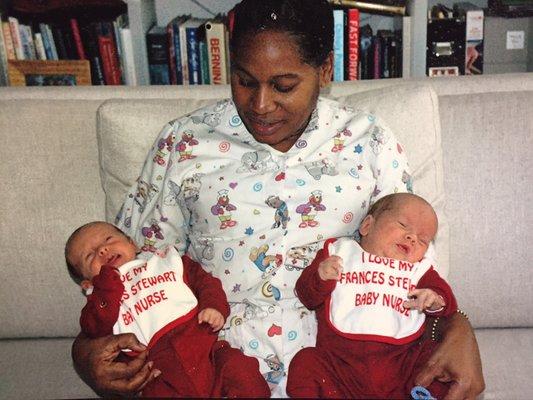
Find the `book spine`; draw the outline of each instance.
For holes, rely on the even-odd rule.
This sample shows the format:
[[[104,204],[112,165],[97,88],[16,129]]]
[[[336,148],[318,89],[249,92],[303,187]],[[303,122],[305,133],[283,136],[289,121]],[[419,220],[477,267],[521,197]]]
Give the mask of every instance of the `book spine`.
[[[167,34],[166,33],[166,29],[162,32],[149,31],[146,37],[149,68],[150,78],[150,83],[153,85],[169,85],[170,83],[169,68]]]
[[[176,50],[174,44],[174,29],[171,22],[166,27],[167,31],[168,41],[169,64],[170,84],[175,85],[177,84],[177,75],[176,54]]]
[[[186,31],[185,27],[181,26],[179,28],[179,40],[181,60],[182,77],[183,85],[189,85],[189,70],[188,61],[187,44]]]
[[[387,36],[380,36],[381,46],[381,71],[380,78],[390,78],[390,63],[389,65],[390,57],[390,38],[387,33]]]
[[[333,81],[344,81],[344,19],[343,10],[337,9],[333,11],[334,23],[333,61]]]
[[[117,55],[118,68],[118,72],[120,76],[120,84],[125,84],[124,77],[124,70],[123,59],[122,46],[121,41],[120,28],[124,23],[124,16],[120,15],[112,22],[113,34],[113,38]]]
[[[78,58],[82,60],[87,59],[85,52],[84,46],[82,41],[78,22],[76,18],[71,18],[69,22],[76,47]]]
[[[176,71],[176,84],[180,85],[183,84],[183,71],[182,64],[181,47],[180,42],[179,23],[175,21],[172,23],[173,33],[173,41],[175,61]]]
[[[371,77],[372,59],[371,55],[372,47],[372,28],[367,24],[360,28],[360,41],[359,45],[360,53],[359,57],[360,61],[360,79],[370,79]]]
[[[52,60],[59,60],[58,56],[57,51],[51,30],[48,24],[43,23],[39,24],[41,33],[43,37],[43,43],[47,52],[47,59]]]
[[[6,47],[4,38],[3,29],[0,29],[0,86],[9,86],[8,65],[8,61]],[[1,19],[0,22],[1,25]]]
[[[381,63],[382,41],[380,35],[376,35],[373,40],[373,71],[372,78],[375,79],[380,79],[381,77]]]
[[[80,28],[80,33],[85,46],[86,54],[90,62],[91,70],[91,80],[93,85],[104,85],[105,81],[102,68],[102,60],[101,62],[98,46],[98,41],[96,36],[94,24],[90,23],[88,24],[83,24]]]
[[[204,39],[199,42],[200,63],[201,79],[201,83],[204,84],[210,84],[209,71],[208,58],[208,54],[207,45]]]
[[[347,27],[346,44],[347,42],[346,51],[346,57],[347,63],[346,72],[346,80],[358,80],[359,48],[359,10],[355,9],[350,9],[346,11],[347,17]]]
[[[25,58],[23,47],[22,45],[18,19],[14,17],[8,17],[9,25],[10,25],[11,35],[16,56],[17,60],[24,60]]]
[[[67,59],[68,59],[68,55],[64,40],[62,31],[61,30],[58,26],[54,25],[51,29],[57,52],[58,58],[62,60]]]
[[[189,83],[192,85],[197,85],[201,83],[200,79],[200,68],[199,49],[197,37],[197,27],[190,27],[186,29],[187,47],[187,51],[189,71]]]
[[[131,29],[123,27],[125,28],[120,28],[121,41],[123,58],[123,66],[124,80],[126,85],[133,86],[137,86],[137,79],[134,59],[133,54],[133,46],[131,34]]]
[[[226,72],[226,64],[227,60],[225,54],[225,27],[223,23],[210,21],[211,22],[206,23],[206,38],[208,55],[209,75],[211,84],[228,84],[228,78]]]
[[[36,53],[33,40],[33,33],[31,27],[27,25],[23,24],[19,24],[20,36],[25,58],[27,60],[36,60]]]
[[[113,38],[113,32],[109,23],[105,22],[98,23],[97,37],[100,55],[102,60],[105,81],[107,85],[121,85],[121,76],[116,47]]]
[[[6,49],[7,59],[10,60],[16,60],[15,48],[14,47],[12,39],[10,26],[9,22],[5,21],[2,21],[2,28],[4,37],[4,41]]]
[[[46,53],[43,42],[41,33],[37,32],[34,36],[34,40],[37,57],[40,60],[46,60],[47,58]]]

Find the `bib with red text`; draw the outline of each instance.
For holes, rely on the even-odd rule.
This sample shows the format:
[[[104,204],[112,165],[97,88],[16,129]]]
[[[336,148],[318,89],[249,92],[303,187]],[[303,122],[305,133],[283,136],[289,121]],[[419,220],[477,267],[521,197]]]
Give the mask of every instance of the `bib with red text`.
[[[376,256],[365,252],[355,240],[348,238],[328,240],[324,245],[325,257],[336,255],[343,259],[343,271],[341,277],[326,303],[328,320],[332,329],[340,335],[351,339],[376,341],[392,344],[403,344],[413,340],[422,334],[425,314],[417,311],[404,309],[402,304],[407,298],[408,292],[416,287],[419,280],[432,266],[424,260],[413,264],[405,261]]]
[[[183,265],[181,257],[174,247],[170,246],[163,251],[159,251],[151,257],[148,261],[139,259],[126,263],[119,268],[124,288],[118,319],[113,328],[114,334],[123,333],[134,333],[140,342],[150,347],[165,333],[174,327],[189,320],[196,314],[198,301],[183,279]]]

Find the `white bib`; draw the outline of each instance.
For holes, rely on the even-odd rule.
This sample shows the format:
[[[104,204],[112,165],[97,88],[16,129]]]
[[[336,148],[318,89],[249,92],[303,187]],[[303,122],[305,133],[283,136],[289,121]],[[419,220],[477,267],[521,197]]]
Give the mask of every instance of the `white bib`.
[[[119,268],[124,288],[118,319],[113,328],[114,334],[123,333],[134,333],[140,342],[150,347],[165,333],[174,327],[192,318],[196,313],[198,301],[193,293],[183,280],[183,265],[181,257],[175,248],[171,246],[154,254],[148,261],[139,259],[126,263]]]
[[[356,340],[368,340],[394,344],[402,344],[410,342],[422,334],[425,315],[415,310],[404,309],[402,305],[407,298],[407,293],[416,286],[421,277],[430,269],[431,265],[423,260],[415,264],[390,258],[375,256],[364,251],[355,240],[348,238],[326,241],[325,248],[325,256],[336,255],[343,259],[343,273],[326,303],[326,311],[330,325],[339,335]]]

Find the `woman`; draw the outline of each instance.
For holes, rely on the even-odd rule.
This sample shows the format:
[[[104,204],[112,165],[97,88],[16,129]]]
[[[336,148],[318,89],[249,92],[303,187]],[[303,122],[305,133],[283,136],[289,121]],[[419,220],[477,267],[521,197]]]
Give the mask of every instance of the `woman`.
[[[332,67],[333,22],[331,9],[326,0],[244,0],[235,9],[235,20],[231,43],[231,76],[232,100],[223,101],[171,122],[161,133],[146,161],[137,185],[131,190],[118,219],[119,225],[147,250],[173,242],[181,253],[186,252],[221,280],[231,306],[231,314],[224,331],[224,338],[247,354],[257,357],[274,396],[284,396],[285,376],[291,358],[300,348],[315,344],[316,319],[294,296],[294,286],[300,272],[314,256],[323,238],[353,235],[370,204],[387,193],[409,190],[410,184],[407,162],[394,136],[372,116],[358,113],[333,101],[319,98],[319,90],[330,82]],[[130,335],[90,341],[80,336],[74,345],[73,356],[78,370],[98,392],[137,392],[157,373],[145,360],[145,352],[127,365],[114,361],[121,348],[143,350]],[[435,378],[455,381],[449,396],[472,397],[483,389],[478,349],[471,328],[461,315],[451,320],[443,342],[418,380],[423,385]],[[166,152],[157,152],[159,142],[175,144]]]

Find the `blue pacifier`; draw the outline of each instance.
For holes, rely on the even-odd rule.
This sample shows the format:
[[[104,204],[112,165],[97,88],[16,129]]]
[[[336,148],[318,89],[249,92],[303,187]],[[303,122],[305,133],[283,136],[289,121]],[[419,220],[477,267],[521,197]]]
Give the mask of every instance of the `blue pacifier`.
[[[411,391],[411,396],[413,400],[436,400],[426,388],[422,386],[415,386]]]

